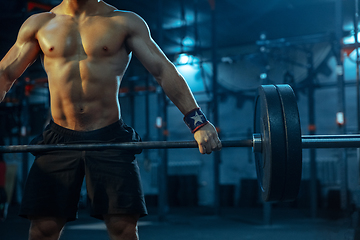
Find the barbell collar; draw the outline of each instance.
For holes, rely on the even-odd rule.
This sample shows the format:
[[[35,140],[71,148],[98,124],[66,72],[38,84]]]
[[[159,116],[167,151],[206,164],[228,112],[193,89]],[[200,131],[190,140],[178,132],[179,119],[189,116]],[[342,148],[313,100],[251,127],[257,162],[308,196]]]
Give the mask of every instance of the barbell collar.
[[[261,152],[262,150],[262,137],[260,133],[255,133],[254,135],[253,133],[252,145],[252,149],[254,153],[257,152]]]

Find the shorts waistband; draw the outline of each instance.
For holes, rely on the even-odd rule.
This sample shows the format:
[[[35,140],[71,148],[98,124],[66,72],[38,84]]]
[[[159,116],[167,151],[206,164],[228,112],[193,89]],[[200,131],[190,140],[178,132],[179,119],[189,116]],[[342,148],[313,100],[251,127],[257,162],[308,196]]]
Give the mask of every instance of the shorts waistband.
[[[119,119],[118,121],[102,128],[94,130],[88,131],[78,131],[69,129],[61,126],[57,124],[52,120],[50,120],[49,127],[49,129],[62,135],[65,135],[78,138],[89,138],[96,137],[100,135],[107,135],[107,133],[113,133],[114,129],[116,129],[116,127],[123,127],[124,123],[122,119]]]

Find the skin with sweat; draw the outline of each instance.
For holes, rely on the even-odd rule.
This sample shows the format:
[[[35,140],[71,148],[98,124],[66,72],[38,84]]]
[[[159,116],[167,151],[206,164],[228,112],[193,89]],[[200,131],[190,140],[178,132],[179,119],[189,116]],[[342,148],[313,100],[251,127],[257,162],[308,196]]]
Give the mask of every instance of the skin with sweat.
[[[167,95],[184,115],[198,106],[184,79],[151,38],[148,27],[142,18],[132,12],[120,11],[102,1],[95,1],[85,0],[81,1],[65,0],[49,12],[37,14],[30,17],[23,24],[19,32],[17,41],[0,63],[0,101],[4,98],[14,82],[23,72],[40,55],[47,75],[49,84],[52,117],[55,123],[66,128],[79,131],[87,131],[101,128],[117,121],[120,117],[120,107],[118,99],[118,94],[121,81],[133,54],[137,57],[162,87]],[[193,135],[198,142],[200,152],[209,154],[212,150],[221,148],[221,143],[212,124],[207,124]]]

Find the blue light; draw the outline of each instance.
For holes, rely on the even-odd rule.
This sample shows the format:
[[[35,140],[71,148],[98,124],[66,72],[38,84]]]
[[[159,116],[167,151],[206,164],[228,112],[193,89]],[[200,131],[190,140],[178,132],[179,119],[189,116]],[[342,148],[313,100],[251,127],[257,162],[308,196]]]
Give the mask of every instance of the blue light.
[[[343,42],[345,45],[349,44],[353,44],[355,43],[355,39],[354,35],[350,35],[352,36],[348,36],[343,38]],[[358,33],[358,40],[359,42],[360,33]]]
[[[181,65],[184,65],[190,63],[191,58],[192,57],[186,54],[187,53],[183,53],[181,54],[180,54],[177,60],[177,63]]]
[[[183,46],[185,46],[190,47],[195,45],[195,43],[193,39],[189,37],[185,37],[182,41]]]
[[[201,75],[199,65],[197,64],[189,65],[191,64],[185,64],[183,65],[178,65],[177,68],[178,70],[181,74],[186,80],[188,84],[192,91],[198,92],[199,91],[204,91],[204,86]]]
[[[203,79],[201,73],[200,65],[199,64],[200,60],[198,57],[184,53],[180,54],[179,54],[178,58],[177,58],[175,63],[176,67],[179,72],[185,79],[192,91],[204,91],[205,87],[204,86]]]
[[[261,75],[260,73],[260,79],[264,80],[265,79],[267,78],[267,74],[266,73],[262,73]]]

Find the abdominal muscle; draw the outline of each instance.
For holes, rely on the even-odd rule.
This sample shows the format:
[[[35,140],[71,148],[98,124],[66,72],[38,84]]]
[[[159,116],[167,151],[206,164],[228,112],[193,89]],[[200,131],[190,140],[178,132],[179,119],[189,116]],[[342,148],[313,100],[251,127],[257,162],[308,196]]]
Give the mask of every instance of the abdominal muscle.
[[[88,59],[80,61],[66,61],[62,62],[58,60],[52,61],[51,60],[45,61],[45,68],[48,74],[51,105],[51,112],[54,122],[59,125],[66,128],[78,131],[89,131],[101,128],[109,125],[120,119],[120,108],[118,98],[118,94],[120,83],[120,77],[116,73],[109,63],[95,63]]]

